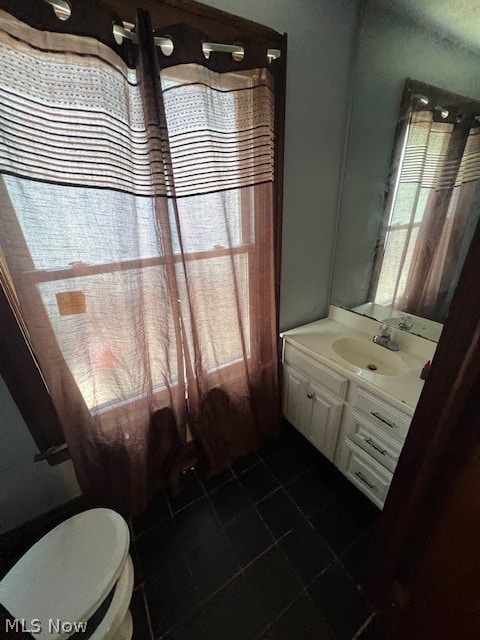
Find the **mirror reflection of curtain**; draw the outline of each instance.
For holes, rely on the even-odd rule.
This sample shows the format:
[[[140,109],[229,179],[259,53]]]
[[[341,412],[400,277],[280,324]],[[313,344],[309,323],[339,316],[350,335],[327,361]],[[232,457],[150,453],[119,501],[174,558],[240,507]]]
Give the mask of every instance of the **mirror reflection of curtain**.
[[[138,12],[139,46],[129,44],[124,58],[94,38],[37,30],[0,11],[1,106],[0,152],[0,242],[16,293],[20,312],[58,414],[82,490],[89,497],[129,515],[141,510],[153,488],[148,485],[152,464],[161,465],[180,442],[185,441],[187,422],[215,469],[229,464],[234,457],[255,449],[263,434],[274,427],[279,415],[277,371],[274,224],[274,128],[273,81],[263,46],[264,63],[254,64],[261,45],[238,65],[232,60],[216,69],[216,55],[206,62],[201,49],[202,34],[185,27],[174,32],[181,63],[155,48],[148,13]],[[225,403],[208,402],[213,388],[224,393]],[[185,63],[194,44],[203,60]],[[93,9],[102,21],[101,2]],[[113,24],[109,15],[105,30]]]
[[[468,243],[479,216],[480,140],[480,128],[471,128],[471,121],[455,125],[444,122],[436,122],[431,111],[413,111],[409,121],[403,158],[399,172],[397,189],[388,226],[384,254],[375,297],[375,303],[393,306],[404,311],[441,322],[445,319]]]

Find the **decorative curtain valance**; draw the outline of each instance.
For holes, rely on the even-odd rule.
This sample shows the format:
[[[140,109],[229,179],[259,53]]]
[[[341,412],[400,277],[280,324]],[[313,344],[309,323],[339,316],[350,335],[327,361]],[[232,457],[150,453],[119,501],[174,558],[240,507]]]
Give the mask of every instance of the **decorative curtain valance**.
[[[163,104],[166,121],[158,132],[144,122],[144,107],[135,71],[126,67],[116,54],[104,47],[101,62],[98,56],[98,43],[91,39],[76,39],[74,49],[71,37],[29,29],[29,41],[22,40],[22,24],[11,21],[10,32],[0,31],[2,68],[9,70],[7,81],[1,88],[3,99],[0,104],[0,114],[4,123],[0,169],[4,173],[19,175],[38,181],[97,188],[108,188],[140,196],[186,196],[220,189],[240,187],[273,180],[274,161],[273,100],[272,77],[267,69],[259,69],[221,74],[193,64],[165,68],[161,73]],[[85,65],[85,57],[93,59]],[[184,36],[190,35],[183,27]]]

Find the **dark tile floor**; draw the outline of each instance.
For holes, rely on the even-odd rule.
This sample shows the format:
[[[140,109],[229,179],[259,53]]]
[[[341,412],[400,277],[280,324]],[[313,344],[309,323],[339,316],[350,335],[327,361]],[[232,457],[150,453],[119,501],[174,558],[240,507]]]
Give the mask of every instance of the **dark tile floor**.
[[[228,471],[213,479],[204,480],[194,471],[185,476],[182,490],[176,497],[161,492],[145,513],[133,522],[132,554],[136,570],[136,584],[131,608],[134,620],[134,640],[255,640],[314,640],[324,639],[351,640],[367,619],[369,612],[358,585],[366,559],[371,532],[379,511],[289,425],[284,425],[278,436],[265,443],[257,453],[236,461]]]
[[[146,511],[132,523],[131,553],[135,567],[135,585],[131,606],[134,623],[134,640],[321,640],[351,640],[367,619],[369,612],[358,585],[367,555],[373,525],[380,512],[344,478],[342,474],[289,425],[285,423],[277,436],[264,443],[258,452],[238,460],[220,476],[207,480],[192,472],[184,476],[182,490],[175,496],[160,492]],[[0,578],[34,542],[57,524],[86,507],[81,500],[77,500],[0,539]]]

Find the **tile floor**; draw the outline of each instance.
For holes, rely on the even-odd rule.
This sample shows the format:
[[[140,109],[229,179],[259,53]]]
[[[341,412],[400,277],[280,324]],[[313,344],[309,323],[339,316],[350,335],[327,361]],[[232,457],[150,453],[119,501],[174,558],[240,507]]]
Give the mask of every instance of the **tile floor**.
[[[285,423],[277,436],[264,444],[258,452],[237,461],[222,475],[206,481],[194,472],[185,475],[182,491],[174,497],[165,492],[158,494],[147,511],[133,522],[131,552],[135,567],[135,586],[131,606],[134,622],[134,640],[311,640],[350,640],[370,615],[358,586],[367,554],[372,528],[379,512],[346,478],[289,425]],[[87,507],[78,499],[0,540],[0,579],[32,544],[60,522]]]
[[[317,640],[322,639],[351,640],[370,614],[358,586],[367,552],[372,528],[379,511],[289,425],[284,425],[278,435],[263,445],[258,452],[237,461],[222,475],[205,481],[194,471],[185,476],[182,491],[174,497],[164,492],[158,495],[147,511],[134,521],[131,551],[136,568],[136,582],[131,607],[134,620],[134,640],[255,640]]]

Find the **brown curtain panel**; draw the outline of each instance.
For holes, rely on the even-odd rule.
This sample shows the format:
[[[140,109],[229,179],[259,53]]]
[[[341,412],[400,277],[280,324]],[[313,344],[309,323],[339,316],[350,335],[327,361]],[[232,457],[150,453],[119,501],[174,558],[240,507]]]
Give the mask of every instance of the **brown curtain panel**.
[[[61,422],[82,490],[93,500],[133,515],[145,505],[158,475],[192,433],[204,451],[213,473],[227,466],[233,458],[255,448],[265,433],[275,428],[279,415],[276,339],[274,192],[274,87],[267,57],[267,44],[245,44],[245,58],[238,62],[226,53],[205,58],[200,45],[205,36],[186,27],[168,29],[175,51],[167,56],[155,44],[148,14],[140,10],[137,22],[138,44],[115,42],[104,24],[112,25],[112,15],[95,2],[98,37],[85,37],[87,26],[73,22],[69,31],[61,34],[40,0],[26,8],[25,2],[0,13],[0,212],[0,243],[19,312]],[[79,21],[92,14],[80,11]]]

